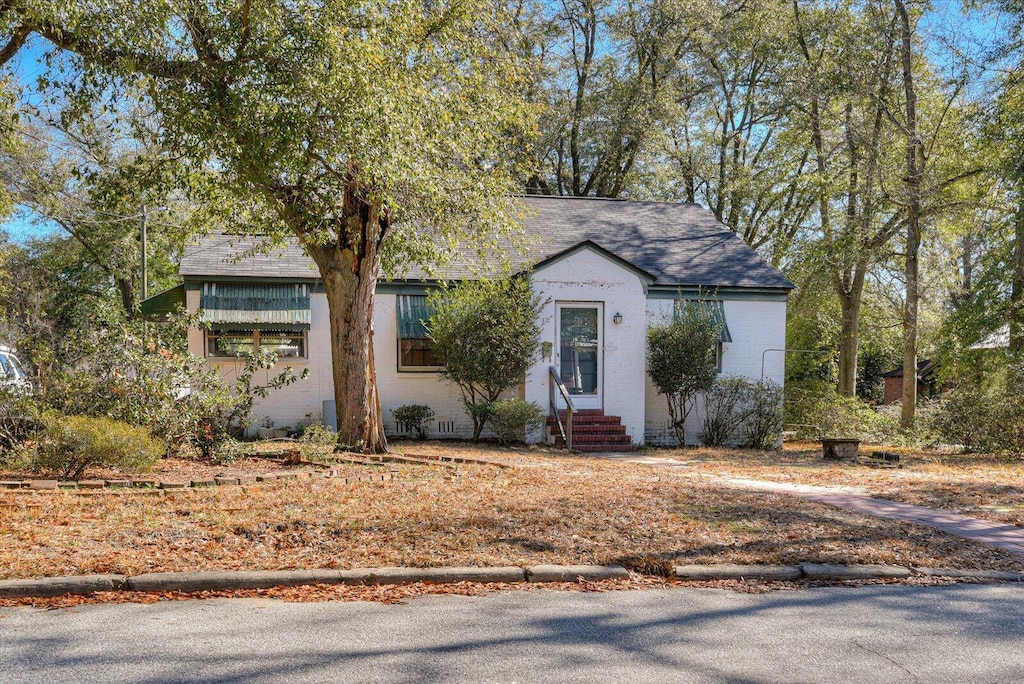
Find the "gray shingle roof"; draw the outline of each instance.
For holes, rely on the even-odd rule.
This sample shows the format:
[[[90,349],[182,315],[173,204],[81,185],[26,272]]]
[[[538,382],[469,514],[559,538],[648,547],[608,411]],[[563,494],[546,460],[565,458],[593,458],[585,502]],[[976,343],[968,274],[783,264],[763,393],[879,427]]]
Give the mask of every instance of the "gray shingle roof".
[[[653,276],[658,286],[686,286],[764,288],[793,288],[790,282],[705,209],[693,204],[625,201],[620,200],[529,196],[521,198],[526,207],[527,246],[511,256],[512,267],[521,269],[589,240]],[[255,239],[212,234],[187,249],[179,270],[183,276],[201,276],[283,278],[309,278],[317,276],[310,261],[295,241],[290,241],[285,248],[232,261],[238,255],[254,248]],[[464,278],[479,270],[474,250],[467,249],[438,271],[435,277]],[[428,277],[421,269],[410,269],[401,277],[416,279]]]
[[[317,278],[319,273],[296,239],[287,239],[283,247],[263,251],[261,239],[250,236],[240,236],[212,233],[198,238],[187,246],[179,268],[179,274],[186,277],[205,276],[301,279]]]

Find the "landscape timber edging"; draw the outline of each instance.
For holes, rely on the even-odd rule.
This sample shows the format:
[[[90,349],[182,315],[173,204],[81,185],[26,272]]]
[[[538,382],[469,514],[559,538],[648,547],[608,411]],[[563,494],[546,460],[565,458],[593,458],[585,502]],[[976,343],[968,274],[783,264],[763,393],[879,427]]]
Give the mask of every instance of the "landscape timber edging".
[[[86,595],[98,592],[122,591],[187,593],[205,591],[253,590],[318,584],[337,585],[390,585],[416,583],[451,584],[463,582],[494,583],[557,582],[589,582],[610,579],[625,579],[631,576],[626,567],[615,565],[538,565],[529,567],[453,567],[431,568],[389,567],[344,570],[336,569],[262,571],[215,571],[150,573],[134,576],[111,574],[68,576],[28,579],[0,580],[0,598],[43,598],[64,595]],[[967,570],[947,568],[907,568],[900,566],[860,565],[847,566],[807,563],[793,566],[719,565],[687,565],[675,567],[676,579],[687,581],[742,579],[773,581],[808,579],[833,581],[879,579],[900,579],[912,576],[943,577],[983,581],[1024,582],[1024,573],[987,570]]]
[[[89,479],[77,480],[31,479],[27,480],[11,479],[0,479],[0,491],[13,492],[65,491],[97,493],[102,492],[128,492],[135,493],[159,491],[179,491],[187,489],[222,486],[261,484],[270,481],[297,479],[335,479],[350,484],[369,482],[389,481],[393,479],[392,473],[341,477],[338,469],[329,467],[322,471],[300,470],[273,471],[236,475],[202,477],[198,479],[141,477],[115,480]],[[362,455],[350,458],[342,456],[341,461],[368,465],[401,464],[436,465],[455,467],[459,465],[477,465],[490,466],[506,469],[515,469],[515,465],[494,461],[464,457],[432,456],[413,454],[384,454],[380,455]]]
[[[71,481],[43,480],[0,480],[0,493],[18,493],[52,491],[88,494],[109,493],[153,494],[203,488],[227,486],[247,486],[283,480],[306,479],[332,479],[349,484],[390,481],[394,478],[391,472],[369,475],[362,475],[342,477],[337,470],[329,469],[321,472],[307,471],[279,471],[245,475],[207,477],[193,480],[180,478],[157,479],[149,478],[129,480],[93,480]]]

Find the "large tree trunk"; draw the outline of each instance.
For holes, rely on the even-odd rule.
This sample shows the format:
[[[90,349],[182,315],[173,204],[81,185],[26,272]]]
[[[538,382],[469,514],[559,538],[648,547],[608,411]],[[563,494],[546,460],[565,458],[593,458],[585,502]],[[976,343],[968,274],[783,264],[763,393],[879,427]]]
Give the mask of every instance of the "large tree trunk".
[[[388,449],[384,432],[381,407],[376,382],[373,349],[372,328],[374,293],[380,270],[380,248],[386,228],[381,219],[381,208],[347,193],[344,223],[339,229],[340,240],[332,244],[318,245],[307,244],[307,249],[319,268],[328,300],[333,378],[339,446],[352,450],[380,454]]]
[[[851,277],[836,280],[836,288],[841,307],[841,324],[837,392],[843,397],[855,397],[859,347],[859,317],[867,267],[858,263]]]
[[[1009,321],[1009,349],[1011,357],[1015,360],[1020,360],[1024,355],[1024,201],[1018,207],[1015,218],[1013,251],[1012,256],[1012,276]],[[1018,179],[1018,188],[1024,191],[1024,176]]]
[[[906,219],[906,250],[905,275],[906,297],[904,309],[904,349],[901,424],[904,428],[912,426],[916,413],[917,389],[917,353],[918,317],[920,290],[919,275],[919,252],[921,240],[920,217],[924,153],[923,142],[918,134],[916,105],[917,101],[912,70],[912,45],[913,31],[906,6],[902,0],[894,0],[901,24],[901,54],[906,114],[906,167],[907,173],[905,181],[907,214]]]

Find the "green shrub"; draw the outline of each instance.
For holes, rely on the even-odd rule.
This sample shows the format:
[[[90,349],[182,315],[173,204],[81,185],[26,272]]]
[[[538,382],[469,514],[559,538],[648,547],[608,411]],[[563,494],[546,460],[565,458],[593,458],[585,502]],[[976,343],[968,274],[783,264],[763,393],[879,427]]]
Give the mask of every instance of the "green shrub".
[[[276,374],[268,373],[277,363],[277,355],[263,350],[242,357],[243,366],[231,384],[226,383],[216,368],[188,352],[186,331],[189,325],[199,325],[200,321],[193,316],[178,318],[157,326],[143,322],[131,322],[79,331],[76,341],[81,353],[78,363],[55,374],[46,401],[48,407],[65,414],[109,417],[147,430],[164,441],[166,453],[173,454],[186,443],[195,446],[203,457],[214,459],[220,445],[229,439],[232,428],[248,426],[255,397],[266,397],[270,392],[307,376],[308,368],[297,375],[290,366]],[[265,384],[255,382],[257,375],[266,379]]]
[[[231,463],[247,456],[250,452],[250,447],[245,443],[229,437],[215,445],[214,449],[210,458],[213,463],[220,465]]]
[[[148,471],[164,453],[164,448],[160,441],[154,439],[146,429],[135,427],[114,419],[83,416],[66,416],[52,412],[44,415],[42,419],[43,428],[31,453],[31,469],[56,474],[63,478],[78,479],[89,466],[97,465],[108,466],[131,471]]]
[[[523,441],[527,433],[538,429],[542,426],[545,419],[543,411],[536,403],[528,402],[518,399],[507,398],[498,400],[489,404],[489,418],[490,424],[499,441],[504,444]]]
[[[18,449],[24,441],[31,438],[40,425],[40,404],[37,398],[32,394],[16,388],[0,387],[0,457],[8,450]]]
[[[730,376],[718,379],[705,396],[705,414],[701,436],[702,444],[709,446],[721,446],[731,442],[745,419],[744,404],[748,403],[751,384],[747,379]]]
[[[901,433],[898,418],[883,410],[877,410],[860,399],[840,396],[832,384],[822,381],[803,381],[786,388],[785,423],[796,432],[798,437],[809,439],[820,439],[824,437],[850,437],[869,442],[900,443],[908,439]]]
[[[715,352],[721,337],[721,324],[716,317],[712,308],[703,306],[686,306],[678,309],[674,317],[652,322],[648,325],[647,369],[652,381],[660,393],[666,396],[672,428],[680,445],[685,446],[685,424],[698,395],[712,389],[718,374]]]
[[[1011,366],[996,370],[987,377],[971,376],[958,381],[956,387],[938,402],[931,425],[942,441],[961,446],[965,451],[999,453],[1017,456],[1024,455],[1024,390],[1021,386],[1024,375],[1024,365]]]
[[[528,278],[518,277],[492,281],[484,280],[466,282],[457,286],[439,289],[429,294],[427,301],[433,310],[428,323],[428,330],[438,361],[444,365],[441,375],[459,387],[466,410],[473,422],[473,440],[478,439],[489,417],[489,407],[502,393],[519,385],[525,373],[537,356],[540,346],[540,330],[536,322],[545,302],[531,290]]]
[[[749,383],[743,413],[742,427],[745,447],[761,449],[775,449],[780,442],[783,430],[783,389],[769,378],[758,382]]]
[[[414,433],[418,439],[423,440],[427,438],[428,423],[433,419],[435,415],[432,409],[426,405],[412,404],[414,405],[404,405],[396,409],[392,412],[397,423],[401,426],[405,426],[405,429]]]
[[[329,427],[320,422],[316,422],[305,426],[300,441],[300,449],[302,456],[308,460],[322,459],[328,457],[333,453],[337,443],[337,433]]]

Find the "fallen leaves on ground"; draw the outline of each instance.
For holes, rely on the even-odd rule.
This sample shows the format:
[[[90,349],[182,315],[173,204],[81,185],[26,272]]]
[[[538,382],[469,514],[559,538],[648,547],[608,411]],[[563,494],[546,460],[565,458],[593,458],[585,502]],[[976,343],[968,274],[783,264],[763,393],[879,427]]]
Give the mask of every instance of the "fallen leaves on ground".
[[[823,461],[820,443],[796,442],[786,444],[784,450],[767,452],[752,450],[698,448],[649,450],[644,456],[685,462],[678,470],[699,475],[710,475],[764,480],[794,484],[854,488],[868,495],[926,507],[941,509],[1024,527],[1024,460],[986,454],[959,454],[903,448],[883,447],[888,451],[899,452],[902,468],[876,468],[852,462]],[[862,445],[860,451],[864,455],[883,448]]]
[[[639,569],[674,563],[792,564],[801,562],[890,564],[977,569],[1022,570],[1020,558],[927,528],[865,516],[779,494],[738,491],[680,475],[679,471],[611,460],[557,456],[539,449],[519,450],[433,443],[408,445],[406,452],[442,449],[451,455],[474,455],[520,465],[512,470],[480,465],[449,467],[407,465],[396,468],[394,481],[347,485],[331,479],[277,482],[251,487],[224,487],[176,492],[161,496],[0,493],[0,578],[106,573],[137,574],[162,571],[345,568],[392,566],[526,566],[538,564],[622,564]]]

